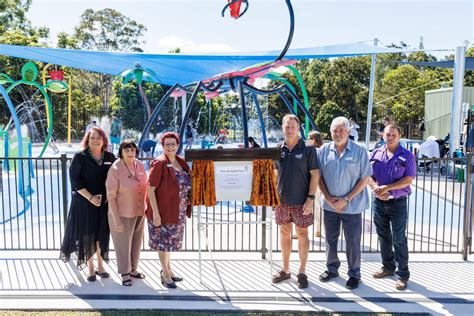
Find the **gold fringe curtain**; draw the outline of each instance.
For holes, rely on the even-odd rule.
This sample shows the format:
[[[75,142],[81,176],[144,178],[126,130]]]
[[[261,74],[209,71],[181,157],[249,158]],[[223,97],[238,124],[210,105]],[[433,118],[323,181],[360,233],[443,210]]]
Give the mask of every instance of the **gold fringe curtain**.
[[[209,160],[203,161],[193,161],[191,174],[192,184],[192,205],[195,206],[212,206],[216,205],[215,181],[214,172],[214,166],[213,161]]]
[[[272,160],[253,160],[253,166],[252,189],[250,203],[251,205],[260,206],[275,206],[280,204],[279,196],[277,190],[274,172],[274,168]]]

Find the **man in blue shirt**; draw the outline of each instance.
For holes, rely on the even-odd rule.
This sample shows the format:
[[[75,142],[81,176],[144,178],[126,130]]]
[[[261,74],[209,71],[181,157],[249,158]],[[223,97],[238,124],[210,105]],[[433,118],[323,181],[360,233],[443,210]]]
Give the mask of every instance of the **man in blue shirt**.
[[[346,117],[337,117],[332,122],[330,129],[333,141],[324,145],[318,152],[318,156],[321,175],[320,188],[323,195],[324,225],[326,232],[326,242],[327,270],[318,278],[324,283],[338,276],[338,270],[340,263],[337,253],[337,247],[341,224],[343,228],[346,244],[346,253],[349,279],[346,284],[347,289],[354,289],[358,287],[360,282],[360,246],[362,226],[362,218],[361,213],[369,207],[369,198],[366,186],[372,173],[366,149],[349,139],[350,124]]]

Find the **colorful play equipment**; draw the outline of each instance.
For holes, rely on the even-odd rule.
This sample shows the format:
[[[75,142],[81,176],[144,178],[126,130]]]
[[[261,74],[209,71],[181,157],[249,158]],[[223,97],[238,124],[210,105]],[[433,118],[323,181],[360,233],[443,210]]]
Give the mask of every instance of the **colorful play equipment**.
[[[187,105],[185,113],[179,129],[179,134],[181,139],[183,138],[185,129],[198,94],[203,93],[209,98],[217,96],[230,90],[234,92],[239,93],[241,106],[244,147],[248,149],[248,122],[245,98],[249,94],[256,107],[262,131],[263,141],[263,145],[267,147],[267,142],[262,113],[258,102],[257,95],[261,95],[278,94],[290,112],[296,115],[298,106],[304,114],[306,119],[306,135],[309,130],[309,124],[313,129],[317,129],[316,125],[309,112],[307,94],[301,77],[295,68],[290,66],[295,64],[297,60],[282,60],[291,44],[294,30],[294,13],[290,0],[285,0],[287,5],[290,17],[290,29],[286,44],[277,58],[272,62],[260,63],[242,70],[225,73],[217,76],[184,86],[177,84],[173,85],[163,97],[155,108],[144,128],[139,144],[140,147],[146,139],[152,125],[161,109],[168,100],[170,96],[184,96],[187,92],[191,93],[191,97]],[[305,104],[299,99],[294,88],[280,76],[276,76],[274,73],[267,78],[278,78],[283,84],[276,88],[271,90],[262,90],[252,86],[255,80],[266,76],[278,67],[286,67],[292,71],[297,78],[304,95],[305,100]],[[222,11],[223,16],[228,7],[231,11],[231,16],[237,19],[243,15],[248,8],[248,1],[228,0],[228,2]],[[243,1],[246,5],[245,10],[240,14],[240,9]],[[292,107],[287,95],[293,99],[294,107]],[[304,139],[305,137],[305,131],[301,130]],[[181,143],[178,152],[183,148]]]
[[[223,18],[225,16],[225,12],[229,7],[230,11],[230,16],[235,19],[237,19],[244,15],[248,9],[249,5],[248,0],[228,0],[228,2],[222,10],[221,14]],[[245,3],[246,6],[242,12],[240,12],[242,3]]]
[[[287,69],[291,71],[296,78],[300,87],[305,107],[309,112],[309,100],[306,88],[303,80],[300,73],[295,67],[291,66],[286,66]],[[265,78],[282,82],[283,83],[296,94],[296,90],[289,80],[288,80],[281,75],[281,73],[273,72],[269,72],[265,77]],[[307,136],[309,132],[309,118],[305,116],[305,135]],[[293,104],[294,112],[297,113],[298,111],[298,106],[296,101],[294,100]]]
[[[139,92],[143,106],[144,106],[147,114],[145,119],[149,119],[151,115],[151,107],[148,99],[142,86],[143,81],[154,82],[159,82],[159,79],[156,73],[149,69],[141,67],[140,63],[135,63],[135,68],[133,69],[126,70],[120,73],[119,76],[122,77],[122,83],[126,84],[132,80],[135,80],[137,84],[137,88]]]
[[[228,3],[224,7],[221,13],[222,17],[226,16],[225,15],[225,11],[230,7],[230,16],[235,19],[237,19],[244,15],[247,11],[249,7],[248,0],[228,0]],[[290,0],[285,0],[288,10],[290,18],[290,28],[289,33],[286,44],[280,54],[275,60],[276,61],[281,60],[285,55],[289,48],[291,44],[294,32],[294,13],[292,5]],[[245,3],[245,9],[240,13],[242,3]]]
[[[3,162],[3,170],[15,171],[18,175],[18,193],[25,203],[23,209],[13,216],[0,223],[4,224],[22,215],[29,209],[31,204],[29,198],[34,192],[26,179],[35,177],[31,159],[22,159],[22,158],[32,158],[32,145],[29,137],[22,135],[21,124],[17,111],[12,102],[9,93],[16,87],[22,84],[35,87],[41,92],[46,104],[45,110],[46,114],[47,130],[46,138],[39,157],[43,155],[52,137],[52,127],[53,123],[52,106],[47,90],[54,92],[63,92],[68,89],[68,85],[63,82],[63,74],[57,72],[52,75],[52,79],[42,85],[38,84],[36,80],[38,76],[38,70],[35,64],[31,62],[27,62],[21,69],[21,79],[15,82],[11,77],[4,73],[0,73],[0,91],[3,98],[6,102],[10,112],[11,116],[10,122],[2,129],[0,136],[0,146],[3,150],[2,156],[5,158]],[[5,89],[2,85],[11,84]],[[13,131],[11,128],[12,122],[14,127]],[[10,135],[10,131],[14,132]],[[35,122],[30,123],[35,125]]]
[[[36,80],[38,76],[38,70],[36,66],[33,62],[28,62],[23,65],[21,72],[22,79],[15,81],[5,73],[0,73],[0,85],[10,84],[6,89],[7,96],[16,86],[23,85],[21,84],[35,87],[40,91],[46,103],[45,110],[46,114],[47,130],[46,135],[42,149],[38,157],[42,157],[52,137],[53,127],[52,105],[51,100],[46,90],[55,91],[64,91],[68,89],[67,84],[62,81],[56,80],[50,80],[43,86],[37,83]],[[17,110],[13,110],[11,113],[11,117],[10,121],[3,130],[3,135],[9,131],[12,122],[15,124],[15,129],[19,123]],[[21,129],[17,131],[18,140],[22,140],[21,133]],[[21,154],[19,157],[23,157]]]
[[[31,176],[34,176],[32,166],[30,162],[26,164],[21,162],[16,164],[14,168],[18,175],[18,192],[20,196],[24,201],[23,205],[23,209],[16,214],[7,219],[4,219],[0,224],[5,224],[22,215],[30,208],[31,204],[29,200],[29,196],[35,192],[28,183],[28,181],[25,182],[28,176],[24,174],[27,173]],[[15,109],[6,89],[0,85],[0,93],[5,101],[12,116],[14,123],[15,129],[17,136],[17,144],[21,144],[17,149],[18,158],[24,157],[24,147],[22,146],[23,142],[20,123],[18,118],[15,114]],[[8,133],[5,137],[5,132],[2,132],[3,140],[6,144],[6,148],[8,148]],[[30,154],[31,152],[31,142],[29,146]],[[28,166],[27,170],[24,170],[25,166]],[[8,168],[9,164],[7,163],[6,167]],[[5,170],[5,164],[4,167]]]
[[[71,117],[72,109],[72,75],[66,76],[65,75],[63,70],[57,70],[57,69],[49,71],[49,76],[50,80],[48,80],[47,70],[54,64],[48,64],[43,67],[42,72],[42,82],[44,87],[49,82],[48,90],[55,93],[61,93],[67,90],[68,92],[67,120],[67,142],[69,146],[71,143],[71,127],[72,121]],[[65,79],[69,82],[65,85]]]

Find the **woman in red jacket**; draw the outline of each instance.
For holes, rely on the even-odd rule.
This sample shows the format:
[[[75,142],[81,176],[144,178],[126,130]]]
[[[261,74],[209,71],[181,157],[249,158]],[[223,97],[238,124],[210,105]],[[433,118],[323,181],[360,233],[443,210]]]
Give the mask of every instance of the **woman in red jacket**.
[[[146,213],[148,219],[149,239],[149,244],[151,248],[158,251],[162,268],[161,275],[162,284],[169,288],[176,288],[176,282],[183,280],[174,274],[171,268],[170,261],[170,253],[181,250],[184,233],[184,228],[186,216],[191,217],[191,212],[190,195],[191,183],[189,174],[190,170],[184,159],[176,154],[180,141],[179,136],[175,133],[168,132],[162,135],[161,142],[164,153],[158,157],[152,162],[149,175],[148,202]]]

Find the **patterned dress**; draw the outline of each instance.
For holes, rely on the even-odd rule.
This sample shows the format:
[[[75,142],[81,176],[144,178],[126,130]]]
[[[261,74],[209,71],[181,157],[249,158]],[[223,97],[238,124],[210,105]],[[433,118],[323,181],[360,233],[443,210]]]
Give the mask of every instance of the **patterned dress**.
[[[184,171],[175,170],[179,185],[179,193],[180,197],[179,208],[179,215],[178,224],[163,224],[159,227],[156,227],[152,222],[148,221],[149,235],[149,245],[151,249],[168,252],[179,251],[181,250],[184,233],[186,217],[186,211],[188,206],[189,194],[191,187],[190,175]]]

